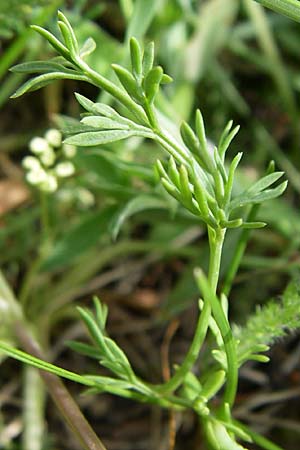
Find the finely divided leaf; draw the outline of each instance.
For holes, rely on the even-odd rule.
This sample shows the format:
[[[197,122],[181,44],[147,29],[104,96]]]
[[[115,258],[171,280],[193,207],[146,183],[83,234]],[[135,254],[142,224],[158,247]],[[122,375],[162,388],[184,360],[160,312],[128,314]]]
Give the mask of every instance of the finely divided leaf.
[[[75,96],[77,100],[82,107],[89,112],[94,112],[93,109],[93,108],[95,104],[89,99],[82,95],[78,93],[75,93]]]
[[[82,133],[69,137],[65,141],[65,143],[74,145],[87,147],[88,146],[94,146],[101,145],[114,142],[134,136],[141,135],[137,132],[132,130],[108,130],[110,131],[102,130],[104,131],[86,132]]]
[[[110,119],[106,117],[96,116],[87,116],[82,119],[81,122],[85,125],[96,128],[101,129],[107,129],[105,130],[112,129],[116,130],[119,129],[128,130],[129,126]]]
[[[24,363],[42,370],[52,373],[56,375],[70,380],[87,386],[95,387],[95,383],[93,380],[86,377],[64,369],[42,360],[8,345],[4,342],[0,340],[0,350],[9,356]]]
[[[130,96],[137,100],[141,100],[141,95],[140,95],[136,81],[132,74],[125,68],[117,64],[112,64],[112,67],[118,78],[125,89]]]
[[[152,103],[159,89],[159,86],[163,76],[163,69],[159,66],[155,66],[157,67],[152,68],[145,77],[144,82],[143,81],[144,85],[145,94],[149,102]]]
[[[51,72],[31,79],[24,83],[10,98],[16,98],[24,94],[24,93],[37,90],[47,85],[56,80],[65,79],[71,79],[76,80],[87,81],[87,78],[83,75],[79,75],[68,72]]]
[[[101,352],[95,347],[88,344],[83,343],[75,341],[66,341],[65,343],[73,350],[82,355],[99,360],[100,360],[101,356]]]
[[[14,66],[10,68],[10,71],[18,73],[40,73],[47,72],[45,73],[54,72],[59,72],[75,74],[76,73],[74,70],[67,68],[62,64],[49,60],[51,61],[37,61],[25,62]]]
[[[289,182],[285,181],[275,188],[265,190],[259,193],[255,193],[247,191],[235,198],[230,202],[229,209],[231,211],[237,208],[245,206],[251,204],[261,203],[267,200],[270,200],[282,195],[286,188],[288,183]]]
[[[267,175],[260,179],[249,188],[248,187],[247,192],[252,193],[258,193],[270,186],[274,183],[280,178],[284,175],[284,172],[274,172],[268,175]]]
[[[95,103],[90,100],[79,93],[74,93],[77,100],[84,109],[94,115],[104,116],[108,118],[116,121],[120,123],[135,126],[134,122],[120,115],[116,110],[109,106],[103,103]]]
[[[32,25],[31,28],[36,31],[47,40],[54,49],[67,60],[71,62],[73,62],[69,52],[67,48],[52,34],[48,31],[40,26]]]
[[[281,300],[272,300],[262,307],[258,306],[255,312],[247,321],[245,327],[236,327],[234,331],[234,335],[239,342],[238,347],[238,351],[239,359],[243,362],[246,358],[251,359],[249,356],[266,350],[266,346],[273,343],[277,339],[285,336],[290,332],[300,328],[300,279],[298,277],[290,283],[283,294]]]

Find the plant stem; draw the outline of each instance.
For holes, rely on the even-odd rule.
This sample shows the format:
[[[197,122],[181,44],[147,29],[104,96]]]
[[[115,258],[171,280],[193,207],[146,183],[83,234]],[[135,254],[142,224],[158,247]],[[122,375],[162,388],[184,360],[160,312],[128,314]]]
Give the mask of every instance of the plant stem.
[[[148,101],[149,100],[145,100],[143,107],[149,121],[149,123],[154,131],[159,131],[159,126],[154,110],[152,106]]]
[[[142,123],[142,125],[148,125],[147,117],[145,113],[142,108],[133,101],[127,93],[120,89],[113,83],[92,69],[81,59],[77,57],[76,63],[86,76],[90,79],[93,84],[102,89],[111,95],[119,101],[135,116],[138,121],[138,123]]]
[[[55,402],[63,417],[78,440],[86,450],[107,450],[94,432],[77,405],[60,379],[52,374],[44,371],[39,372],[44,381],[50,394]],[[25,319],[19,303],[15,297],[0,269],[0,295],[4,305],[7,307],[2,310],[7,312],[9,322],[22,347],[29,353],[43,360],[44,356]]]
[[[93,430],[83,415],[78,406],[65,387],[62,381],[56,376],[43,370],[40,370],[40,374],[46,385],[51,396],[66,422],[84,449],[89,450],[106,450],[106,449]],[[31,334],[27,330],[23,322],[15,324],[15,332],[22,346],[27,352],[36,357],[43,360],[44,356],[38,344]]]
[[[209,228],[208,230],[209,234],[209,240],[211,255],[211,261],[208,280],[211,293],[211,305],[214,317],[221,333],[227,358],[227,379],[223,403],[231,406],[233,405],[236,393],[238,378],[238,368],[235,344],[229,322],[217,297],[216,296],[216,289],[219,277],[221,256],[225,234],[225,229],[213,230]]]
[[[186,154],[184,152],[179,146],[177,148],[175,147],[173,142],[167,136],[161,132],[157,133],[156,134],[156,140],[161,146],[161,147],[167,151],[169,155],[173,156],[175,160],[179,163],[184,164],[189,164],[189,156]]]
[[[211,306],[209,301],[205,301],[202,311],[199,316],[193,340],[186,356],[182,364],[169,381],[157,388],[158,392],[165,394],[173,391],[178,388],[195,363],[199,355],[200,350],[207,333],[209,322],[211,315]],[[216,293],[219,276],[222,250],[225,234],[225,229],[221,229],[216,231],[209,227],[208,231],[210,248],[210,257],[209,266],[208,281],[214,294]]]
[[[216,295],[212,290],[209,282],[200,269],[196,270],[196,279],[205,301],[211,305],[213,316],[221,334],[227,361],[227,367],[226,386],[221,411],[226,419],[226,406],[229,405],[229,407],[233,405],[236,393],[238,377],[238,362],[236,352],[236,346],[227,317],[219,300]]]
[[[268,450],[283,450],[283,448],[278,446],[265,437],[257,433],[247,426],[239,421],[235,420],[233,420],[233,424],[240,428],[252,438],[253,442],[260,446],[262,448]]]
[[[24,429],[22,437],[23,444],[22,448],[25,450],[41,450],[43,445],[44,431],[44,416],[45,394],[45,386],[37,370],[29,365],[24,365],[24,403],[23,407]]]
[[[210,251],[210,260],[209,265],[208,280],[212,290],[215,295],[217,290],[217,286],[219,278],[220,267],[221,261],[222,251],[225,235],[225,229],[219,229],[215,230],[208,226],[208,232]]]
[[[193,340],[183,362],[180,367],[176,370],[175,374],[171,377],[169,381],[160,386],[158,386],[156,390],[163,395],[170,393],[176,390],[181,384],[185,377],[191,369],[199,356],[199,352],[201,348],[203,342],[206,336],[207,331],[211,314],[211,310],[210,306],[208,302],[206,302],[200,315],[199,316]]]

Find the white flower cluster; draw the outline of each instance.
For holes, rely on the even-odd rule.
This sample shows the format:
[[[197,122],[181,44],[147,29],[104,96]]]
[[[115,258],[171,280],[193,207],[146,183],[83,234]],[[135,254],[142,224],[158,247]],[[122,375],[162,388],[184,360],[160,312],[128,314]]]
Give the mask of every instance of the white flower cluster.
[[[50,129],[45,133],[44,137],[34,137],[29,144],[29,149],[34,156],[26,156],[22,162],[23,167],[27,170],[26,177],[28,183],[39,188],[42,191],[50,193],[56,191],[58,187],[58,179],[72,176],[76,170],[73,164],[69,159],[75,156],[76,152],[76,147],[68,144],[62,144],[62,135],[57,129]]]

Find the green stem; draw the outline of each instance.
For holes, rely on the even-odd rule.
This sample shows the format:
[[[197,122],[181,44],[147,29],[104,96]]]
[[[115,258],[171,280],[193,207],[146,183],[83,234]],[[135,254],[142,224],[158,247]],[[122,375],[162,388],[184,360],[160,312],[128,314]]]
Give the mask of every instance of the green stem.
[[[164,395],[171,392],[175,391],[182,383],[182,382],[195,363],[199,355],[200,350],[203,342],[206,336],[207,331],[211,314],[211,310],[210,306],[208,302],[206,302],[200,315],[199,316],[193,340],[182,364],[176,371],[169,381],[158,387],[156,389],[160,394]]]
[[[213,316],[221,334],[226,355],[227,361],[227,369],[226,386],[221,409],[222,414],[226,415],[226,405],[232,406],[234,402],[236,394],[238,379],[238,363],[236,351],[236,346],[228,320],[224,312],[221,304],[215,293],[211,290],[211,285],[200,269],[196,273],[196,278],[205,301],[211,305]]]
[[[77,58],[76,63],[78,66],[91,81],[95,86],[99,87],[111,95],[119,101],[135,116],[138,121],[138,123],[142,123],[142,125],[148,125],[148,120],[146,115],[142,108],[133,101],[128,94],[104,77],[92,69],[83,61],[79,58]]]
[[[225,229],[219,229],[215,230],[208,226],[208,232],[210,251],[210,260],[208,276],[208,280],[212,290],[214,294],[216,293],[220,270],[222,251],[225,235]]]
[[[24,405],[23,410],[24,426],[24,430],[22,438],[23,444],[22,448],[25,450],[41,450],[43,446],[44,436],[44,417],[45,395],[45,388],[43,383],[37,370],[29,365],[24,365]]]
[[[261,435],[255,432],[250,428],[244,424],[236,420],[233,420],[233,424],[238,427],[240,428],[252,438],[253,442],[260,446],[262,448],[268,450],[284,450],[280,447],[275,444],[268,439]]]
[[[213,311],[214,317],[219,328],[223,339],[224,347],[227,359],[227,375],[225,391],[223,401],[223,407],[224,409],[227,403],[231,407],[234,403],[236,395],[238,382],[238,361],[236,351],[236,346],[228,320],[217,297],[214,296],[217,303],[213,307]]]
[[[209,228],[209,241],[212,258],[212,262],[209,273],[208,281],[211,293],[211,305],[214,317],[221,333],[227,358],[227,381],[224,396],[224,404],[228,403],[231,407],[234,402],[236,394],[238,379],[238,367],[235,344],[229,322],[217,297],[216,296],[216,289],[219,277],[221,256],[225,233],[225,229],[216,230],[216,231]]]
[[[82,447],[86,450],[107,450],[96,435],[87,421],[81,412],[78,406],[69,393],[60,379],[52,374],[43,371],[39,371],[45,383],[49,392],[56,404],[66,422]],[[1,271],[0,272],[0,295],[4,306],[3,310],[8,317],[7,319],[11,325],[11,329],[15,334],[23,348],[29,353],[40,359],[44,359],[44,355],[40,348],[38,343],[33,335],[27,322],[26,322],[18,301],[15,297]],[[4,347],[8,347],[5,343]]]
[[[198,358],[201,347],[206,336],[209,324],[209,320],[211,316],[211,306],[209,301],[206,301],[202,311],[199,316],[194,337],[188,352],[182,364],[169,381],[157,388],[157,391],[164,394],[172,392],[179,387],[187,374],[192,368]],[[222,250],[225,234],[225,229],[221,229],[216,231],[210,228],[209,229],[210,257],[208,279],[209,284],[214,294],[216,293],[219,276]]]
[[[152,106],[148,101],[147,99],[146,99],[143,106],[148,119],[149,123],[154,131],[159,131],[160,129],[156,116],[154,110]]]
[[[131,99],[124,91],[120,89],[114,84],[89,67],[86,63],[79,59],[76,63],[86,76],[88,76],[92,83],[111,95],[119,101],[137,118],[139,123],[150,126],[155,134],[157,142],[180,163],[191,163],[188,155],[180,145],[161,131],[156,117],[152,107],[148,102],[145,101],[144,110]]]
[[[175,147],[174,143],[164,134],[161,132],[155,134],[155,139],[161,146],[161,147],[167,151],[169,155],[173,156],[176,161],[181,164],[190,164],[189,156],[179,147]]]
[[[95,433],[64,385],[60,378],[46,371],[42,370],[39,372],[52,398],[66,422],[69,426],[81,446],[86,450],[107,450]],[[44,356],[39,345],[31,333],[26,329],[26,325],[24,321],[15,324],[15,332],[23,348],[30,354],[38,358],[43,360]]]

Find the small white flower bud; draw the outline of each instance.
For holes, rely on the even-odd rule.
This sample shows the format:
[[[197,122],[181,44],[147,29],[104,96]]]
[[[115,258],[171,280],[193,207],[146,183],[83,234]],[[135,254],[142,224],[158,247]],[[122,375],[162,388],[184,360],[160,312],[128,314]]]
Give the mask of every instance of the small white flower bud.
[[[56,191],[58,186],[57,180],[55,176],[51,174],[47,174],[47,176],[44,182],[40,184],[40,189],[45,192],[51,193]]]
[[[62,136],[59,130],[55,129],[49,129],[45,134],[44,136],[47,141],[51,146],[55,147],[59,147],[61,144],[62,140]]]
[[[92,192],[91,193],[88,189],[82,188],[78,188],[77,192],[77,196],[79,201],[84,208],[87,208],[93,206],[95,203],[95,198]]]
[[[25,156],[27,157],[23,158],[22,163],[23,167],[26,169],[34,171],[40,169],[41,167],[39,160],[35,157],[31,156]]]
[[[49,150],[50,147],[48,142],[43,138],[39,137],[34,137],[29,143],[29,148],[32,153],[37,154],[41,154],[46,151]]]
[[[68,189],[60,189],[58,193],[58,199],[63,203],[71,203],[74,199],[74,190]]]
[[[77,149],[74,145],[68,144],[63,144],[62,150],[64,155],[68,158],[72,158],[76,155]]]
[[[34,170],[30,170],[26,175],[26,178],[29,184],[35,185],[39,185],[44,182],[47,178],[47,174],[44,169],[40,168]]]
[[[40,155],[40,159],[43,164],[48,167],[53,165],[55,161],[56,157],[55,153],[52,148],[49,147],[49,149],[45,151]]]
[[[64,162],[57,164],[57,166],[55,168],[55,172],[57,176],[62,178],[67,177],[68,177],[74,174],[75,170],[75,169],[74,165],[70,162]]]

